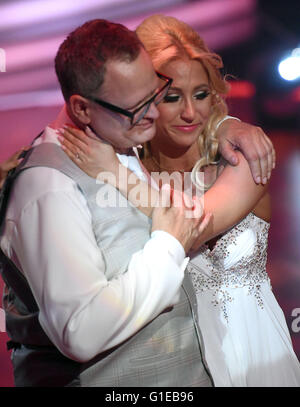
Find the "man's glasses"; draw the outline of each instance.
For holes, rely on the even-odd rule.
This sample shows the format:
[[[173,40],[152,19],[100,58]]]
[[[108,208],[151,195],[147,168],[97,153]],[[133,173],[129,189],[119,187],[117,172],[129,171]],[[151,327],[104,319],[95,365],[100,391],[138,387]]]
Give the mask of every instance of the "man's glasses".
[[[164,86],[159,90],[148,100],[135,110],[133,112],[126,110],[94,97],[86,98],[100,105],[105,108],[129,117],[131,121],[131,126],[138,124],[144,117],[147,113],[152,103],[157,105],[165,98],[172,83],[172,79],[156,71],[157,76],[162,80],[166,82]]]

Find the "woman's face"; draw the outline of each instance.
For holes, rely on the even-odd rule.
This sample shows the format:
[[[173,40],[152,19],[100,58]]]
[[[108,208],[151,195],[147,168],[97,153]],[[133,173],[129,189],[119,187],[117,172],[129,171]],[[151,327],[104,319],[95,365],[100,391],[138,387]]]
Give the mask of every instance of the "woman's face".
[[[174,79],[173,83],[165,99],[158,106],[160,115],[157,121],[157,133],[155,137],[155,142],[166,144],[179,148],[187,148],[196,142],[201,131],[205,128],[211,112],[212,98],[207,74],[200,61],[184,59],[173,61],[163,67],[160,72]]]

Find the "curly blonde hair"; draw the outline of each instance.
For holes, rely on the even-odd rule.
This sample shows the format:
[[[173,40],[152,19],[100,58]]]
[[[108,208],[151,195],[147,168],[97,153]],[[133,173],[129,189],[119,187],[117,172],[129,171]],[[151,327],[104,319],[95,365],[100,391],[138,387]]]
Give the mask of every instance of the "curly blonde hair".
[[[228,92],[229,86],[226,80],[221,74],[220,69],[224,67],[220,56],[210,51],[204,41],[194,29],[185,23],[175,18],[158,14],[147,18],[137,27],[136,32],[138,36],[152,60],[155,69],[159,71],[166,64],[184,57],[201,62],[208,75],[209,83],[212,90],[212,113],[205,128],[199,135],[198,139],[198,143],[201,159],[196,162],[192,172],[192,180],[199,169],[204,166],[215,163],[216,161],[218,146],[218,140],[216,136],[216,126],[220,119],[225,116],[228,112],[224,97]],[[147,147],[145,150],[145,156],[147,156]]]

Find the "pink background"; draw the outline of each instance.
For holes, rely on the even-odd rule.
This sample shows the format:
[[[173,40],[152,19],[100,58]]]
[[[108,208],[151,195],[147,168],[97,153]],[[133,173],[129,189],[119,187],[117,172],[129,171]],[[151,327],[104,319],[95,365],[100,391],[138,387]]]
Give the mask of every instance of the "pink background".
[[[261,18],[261,6],[266,1],[250,0],[142,0],[87,0],[83,1],[65,0],[56,1],[42,0],[2,0],[0,4],[0,47],[6,51],[6,72],[0,72],[0,162],[8,157],[19,148],[28,144],[58,114],[62,101],[53,67],[53,60],[58,46],[67,34],[84,22],[93,18],[104,18],[123,23],[133,30],[149,14],[162,13],[180,18],[198,30],[211,48],[223,56],[235,47],[238,58],[234,59],[234,52],[226,59],[230,66],[227,72],[231,73],[233,68],[245,65],[248,70],[240,72],[229,101],[231,114],[237,116],[246,122],[259,123],[272,140],[277,151],[277,167],[273,173],[270,187],[273,209],[268,256],[268,270],[276,297],[285,314],[296,352],[300,359],[300,317],[298,324],[294,312],[300,312],[300,203],[300,130],[300,83],[282,90],[283,94],[266,93],[260,106],[255,94],[266,92],[266,84],[273,74],[262,77],[262,69],[272,67],[270,56],[267,51],[260,54],[257,48],[267,42],[266,32],[257,40],[256,34],[268,25]],[[13,386],[12,368],[6,348],[7,334],[0,331],[0,387]],[[268,24],[274,30],[279,29],[279,36],[275,33],[275,52],[279,49],[288,36],[282,25]],[[293,11],[297,8],[299,0],[295,0],[296,8],[288,5],[292,0],[278,2],[282,7],[279,18],[287,8],[291,10],[286,30],[292,28]],[[251,55],[251,38],[254,42],[257,59],[245,63],[245,58]],[[260,84],[251,83],[259,76]],[[271,90],[279,84],[274,80]],[[277,4],[275,0],[271,2],[274,9]],[[0,278],[0,292],[4,284]],[[264,108],[264,116],[258,116]]]

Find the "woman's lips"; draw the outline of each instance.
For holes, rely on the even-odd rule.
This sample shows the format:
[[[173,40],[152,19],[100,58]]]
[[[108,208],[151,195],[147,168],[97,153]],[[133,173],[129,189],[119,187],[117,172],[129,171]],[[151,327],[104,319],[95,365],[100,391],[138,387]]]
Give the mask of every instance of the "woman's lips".
[[[183,132],[189,133],[192,132],[197,129],[200,125],[199,122],[198,124],[190,125],[174,126],[174,128]]]

